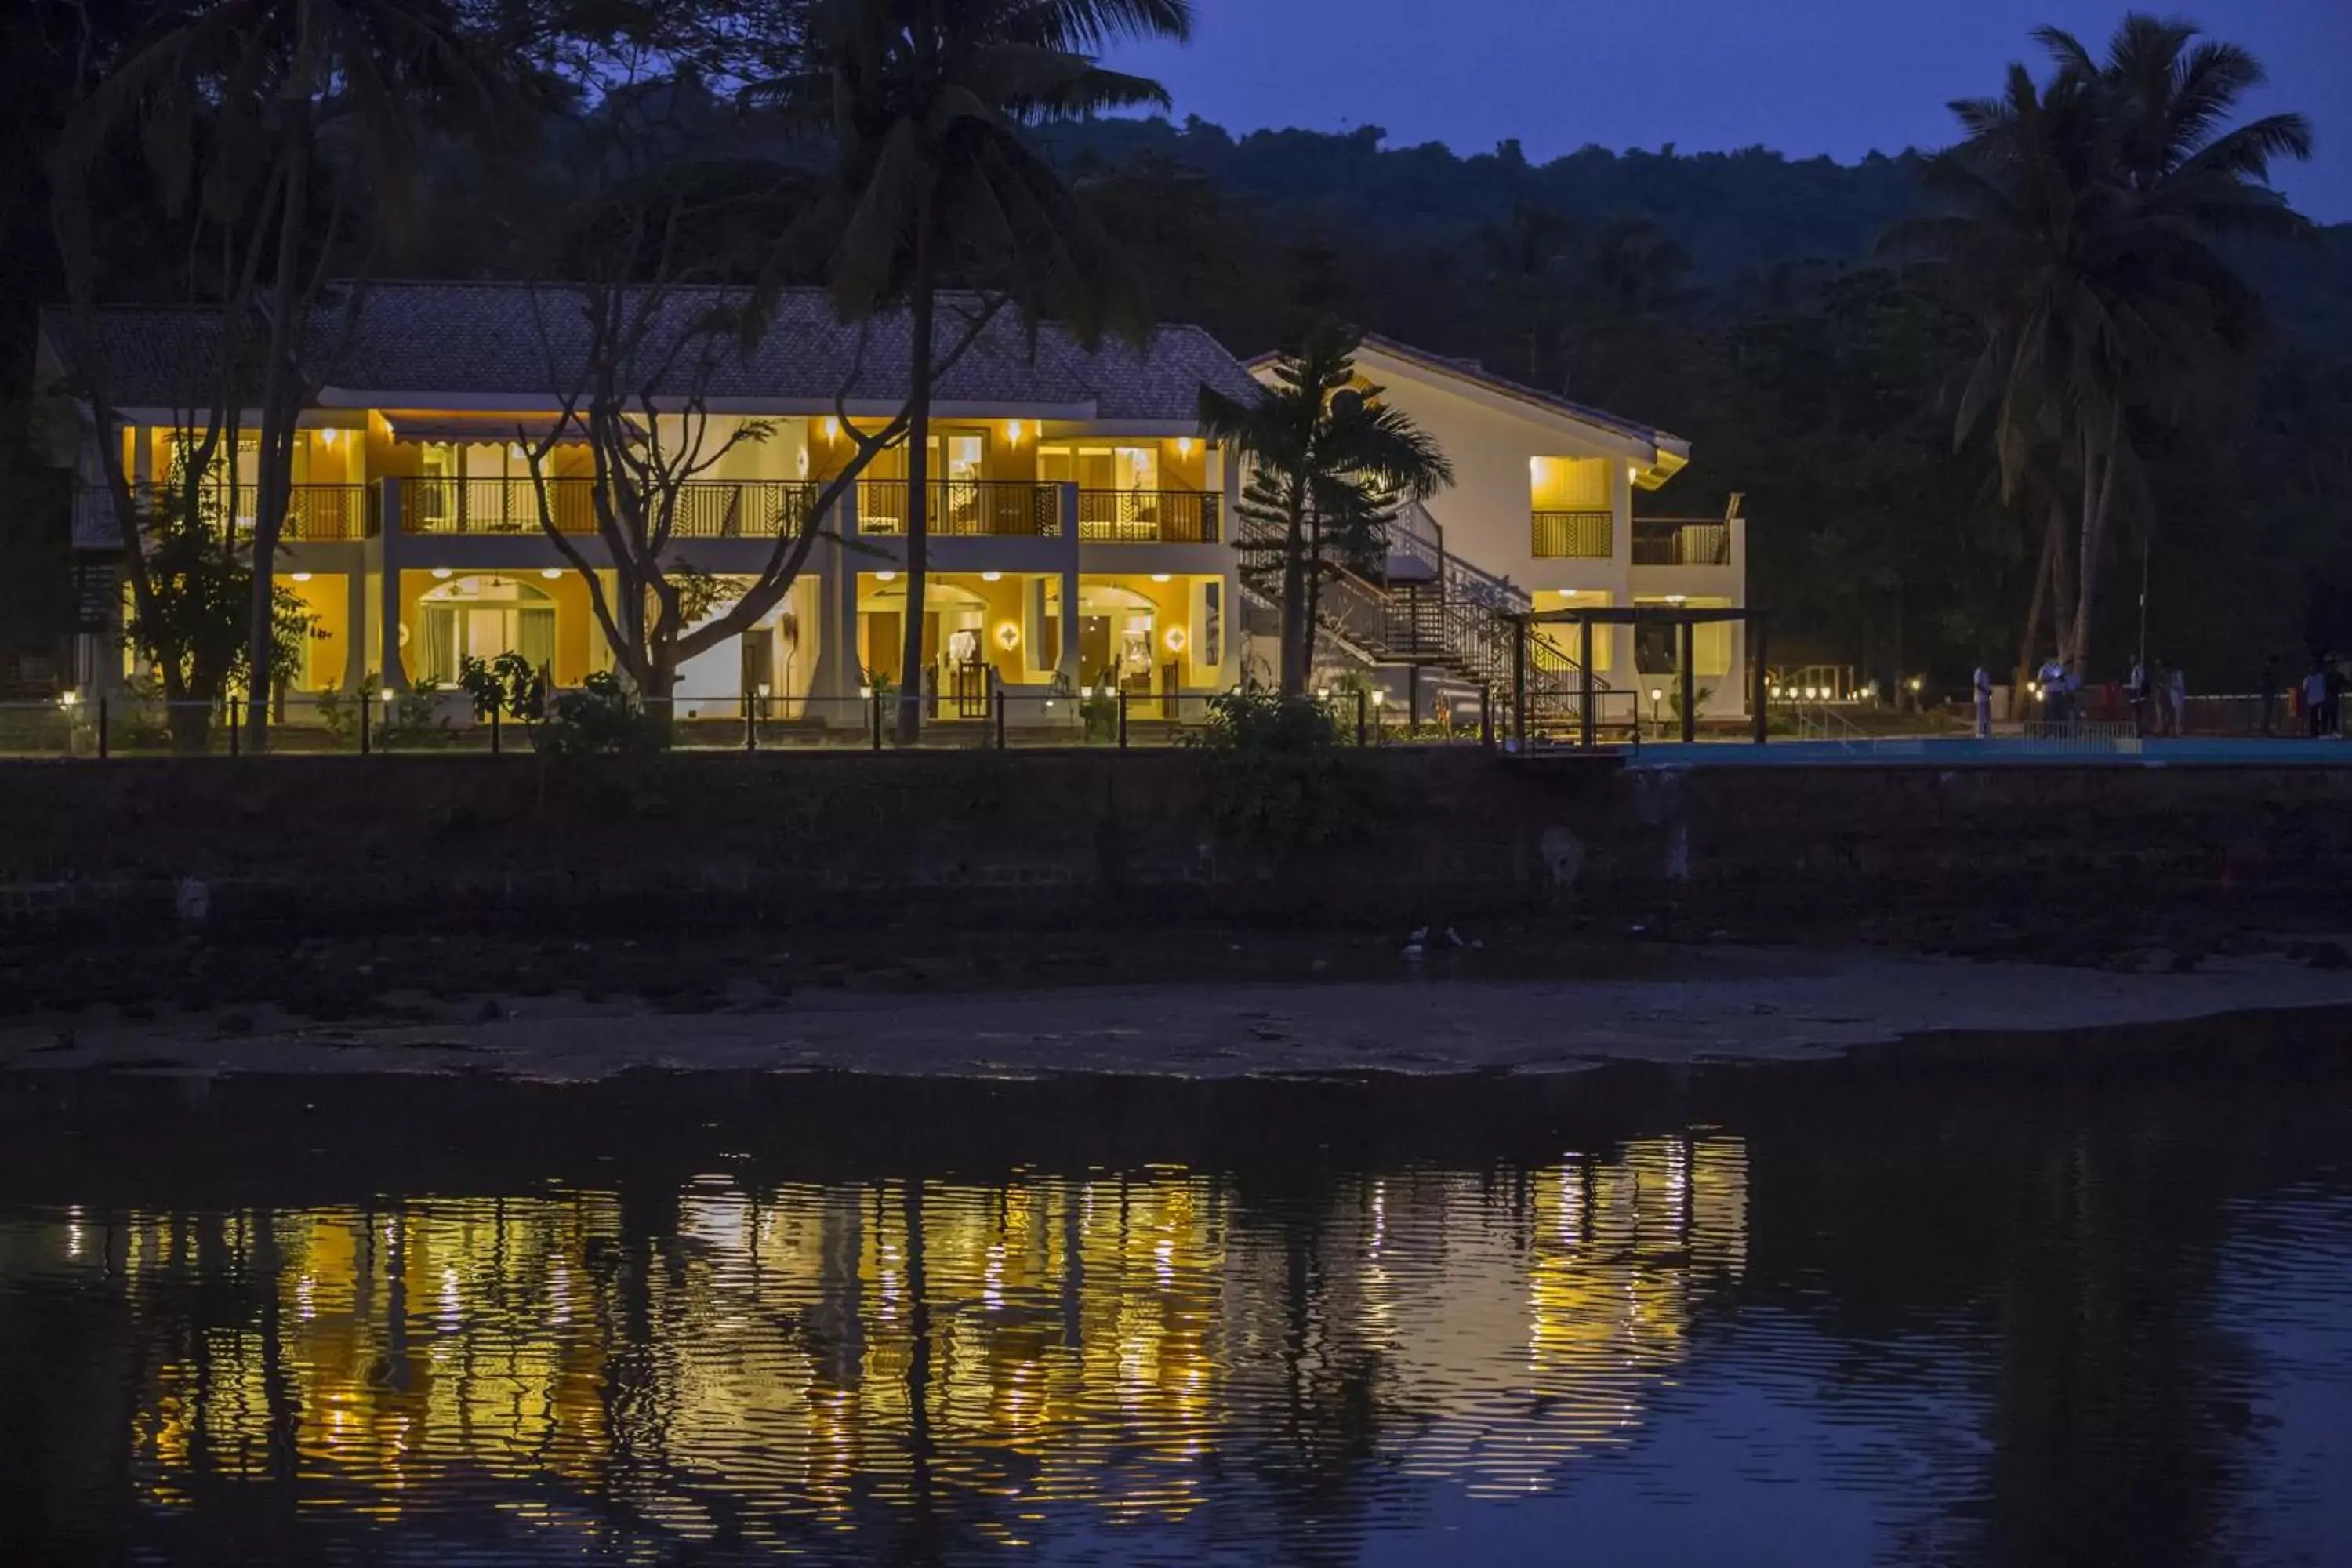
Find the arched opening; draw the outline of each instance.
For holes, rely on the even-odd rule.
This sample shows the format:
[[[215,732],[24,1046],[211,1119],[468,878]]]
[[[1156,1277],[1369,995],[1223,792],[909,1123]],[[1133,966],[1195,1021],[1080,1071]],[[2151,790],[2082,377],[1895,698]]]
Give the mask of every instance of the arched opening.
[[[453,684],[465,658],[491,661],[509,651],[520,653],[536,669],[551,673],[556,647],[556,607],[551,596],[541,589],[510,576],[478,574],[439,584],[420,596],[417,605],[424,640],[417,678]]]
[[[1078,597],[1080,678],[1088,684],[1099,683],[1117,689],[1150,691],[1158,658],[1156,632],[1160,608],[1152,599],[1135,590],[1110,584],[1082,583]]]

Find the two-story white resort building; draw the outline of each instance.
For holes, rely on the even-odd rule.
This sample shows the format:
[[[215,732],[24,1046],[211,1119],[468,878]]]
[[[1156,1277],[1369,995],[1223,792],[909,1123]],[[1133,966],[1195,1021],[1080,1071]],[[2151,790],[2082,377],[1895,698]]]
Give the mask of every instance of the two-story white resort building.
[[[1454,465],[1455,484],[1405,512],[1393,532],[1381,614],[1365,595],[1327,591],[1327,657],[1378,663],[1390,698],[1425,714],[1449,696],[1462,701],[1475,683],[1507,684],[1510,651],[1483,638],[1465,604],[1493,603],[1513,612],[1644,608],[1704,610],[1746,608],[1746,528],[1736,501],[1718,518],[1634,517],[1633,495],[1656,490],[1688,465],[1692,448],[1682,437],[1505,379],[1471,362],[1442,357],[1370,334],[1357,353],[1357,376],[1432,436]],[[1680,654],[1672,626],[1596,626],[1591,663],[1600,716],[1610,724],[1643,717],[1672,690]],[[1749,693],[1743,626],[1727,620],[1694,628],[1693,665],[1701,716],[1738,716]],[[1583,647],[1580,628],[1557,623],[1537,625],[1538,655],[1522,678],[1540,688],[1546,717],[1556,721],[1581,692],[1575,664]],[[1261,380],[1272,376],[1273,355],[1251,363]]]
[[[905,447],[888,451],[842,493],[802,574],[772,612],[739,639],[686,662],[675,694],[680,717],[738,717],[750,702],[775,720],[859,728],[864,692],[916,679],[942,722],[985,720],[1002,689],[1016,721],[1047,722],[1049,699],[1115,688],[1146,718],[1230,687],[1272,658],[1244,645],[1272,606],[1245,602],[1232,537],[1240,475],[1196,421],[1200,389],[1249,395],[1252,373],[1199,328],[1160,326],[1140,347],[1108,341],[1091,350],[1050,322],[1032,335],[1008,319],[992,325],[936,388],[923,671],[903,670]],[[276,577],[317,617],[305,660],[282,677],[296,694],[452,683],[464,659],[520,652],[562,689],[613,664],[573,552],[614,585],[593,517],[589,453],[558,420],[566,373],[547,326],[580,307],[564,285],[382,282],[312,335],[338,350],[313,368]],[[1444,446],[1459,482],[1402,521],[1384,581],[1344,583],[1325,596],[1328,656],[1366,668],[1417,715],[1501,675],[1513,613],[1566,605],[1740,603],[1745,545],[1739,522],[1637,524],[1629,497],[1670,477],[1689,457],[1679,438],[1517,386],[1465,365],[1374,338],[1361,369]],[[751,580],[852,455],[848,428],[876,429],[898,413],[905,394],[904,321],[845,326],[811,292],[788,294],[755,344],[728,343],[696,384],[713,445],[752,423],[765,438],[738,442],[688,487],[671,553],[725,584]],[[103,437],[84,419],[73,541],[88,566],[78,684],[113,690],[136,670],[122,648],[122,595],[105,580],[120,539],[97,440],[115,441],[134,489],[165,481],[221,382],[215,314],[128,307],[101,311],[89,349],[120,420]],[[1738,712],[1743,689],[1738,633],[1709,628],[1696,658],[1708,712]],[[1619,626],[1595,646],[1595,679],[1622,700],[1661,655]],[[214,461],[225,509],[251,521],[258,412],[245,411],[243,446]],[[45,317],[41,374],[74,386],[73,337]],[[1575,640],[1551,627],[1537,677],[1562,694]],[[530,478],[527,448],[552,438],[543,479]],[[563,544],[543,532],[541,486]]]

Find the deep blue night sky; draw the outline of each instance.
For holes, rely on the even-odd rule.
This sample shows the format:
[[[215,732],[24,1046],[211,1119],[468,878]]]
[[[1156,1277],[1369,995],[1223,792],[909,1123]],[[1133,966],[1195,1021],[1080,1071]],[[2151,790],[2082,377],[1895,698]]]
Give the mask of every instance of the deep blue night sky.
[[[2128,7],[2110,0],[1195,0],[1200,26],[1189,49],[1126,48],[1113,63],[1159,77],[1174,93],[1178,117],[1193,112],[1234,131],[1290,126],[1329,131],[1378,123],[1396,146],[1436,139],[1466,154],[1516,135],[1538,162],[1593,142],[1617,150],[1673,142],[1685,153],[1763,144],[1796,155],[1827,154],[1849,162],[1870,151],[1942,145],[1952,138],[1948,100],[1997,91],[2008,60],[2041,59],[2027,33],[2040,22],[2063,26],[2100,46]],[[2310,164],[2287,166],[2277,181],[2307,214],[2326,222],[2352,221],[2352,0],[2208,0],[2151,8],[2200,21],[2210,32],[2252,48],[2272,74],[2257,110],[2299,110],[2314,122],[2320,148]]]

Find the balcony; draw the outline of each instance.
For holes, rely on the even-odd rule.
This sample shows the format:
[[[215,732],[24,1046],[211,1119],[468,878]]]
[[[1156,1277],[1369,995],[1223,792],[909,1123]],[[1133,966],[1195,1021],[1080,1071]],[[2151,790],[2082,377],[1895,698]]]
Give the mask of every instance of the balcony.
[[[1687,567],[1728,565],[1731,559],[1731,526],[1727,521],[1660,518],[1633,520],[1633,565],[1640,566]]]
[[[934,481],[928,485],[927,531],[930,537],[1059,537],[1061,532],[1059,487],[1027,480],[958,480]],[[909,482],[902,479],[865,479],[858,482],[858,527],[861,533],[882,535],[904,534],[909,499]]]
[[[1613,515],[1606,510],[1565,511],[1538,510],[1532,513],[1531,553],[1537,558],[1609,559],[1613,555]]]
[[[373,489],[364,484],[298,484],[291,487],[279,535],[282,542],[357,542],[375,534],[379,516]],[[73,517],[74,545],[82,549],[119,548],[120,537],[111,493],[105,486],[85,486],[76,492]],[[250,540],[259,500],[253,485],[204,485],[197,489],[198,505],[215,528],[224,519],[233,523],[238,541]],[[153,482],[131,486],[134,499],[150,516],[184,493],[179,486]]]
[[[403,532],[416,535],[490,537],[537,534],[541,531],[541,495],[557,531],[570,536],[593,536],[598,532],[594,479],[458,479],[428,478],[404,480]],[[772,539],[806,526],[819,486],[784,481],[691,480],[679,484],[670,535],[675,540]]]
[[[1176,490],[1081,489],[1078,495],[1079,535],[1082,541],[1115,542],[1213,543],[1219,539],[1219,497],[1213,492]]]

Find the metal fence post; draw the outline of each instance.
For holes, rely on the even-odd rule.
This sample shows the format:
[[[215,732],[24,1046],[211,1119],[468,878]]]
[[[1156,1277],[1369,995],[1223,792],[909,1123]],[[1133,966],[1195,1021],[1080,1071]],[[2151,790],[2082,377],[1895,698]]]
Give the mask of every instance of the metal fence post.
[[[1479,697],[1480,737],[1482,747],[1490,751],[1494,749],[1495,742],[1492,706],[1492,688],[1490,680],[1480,682]]]
[[[227,710],[228,751],[230,756],[236,757],[240,754],[241,741],[240,732],[242,726],[236,712],[237,704],[231,703]]]
[[[361,756],[368,755],[371,751],[371,712],[373,703],[373,692],[363,689],[358,693],[359,750]]]
[[[994,710],[995,744],[1000,751],[1005,749],[1006,740],[1006,694],[1000,685],[993,692]]]
[[[1356,742],[1360,750],[1368,744],[1368,693],[1360,688],[1355,693],[1356,704]]]
[[[742,698],[744,716],[744,749],[748,753],[757,750],[756,728],[756,712],[753,697],[747,692]]]
[[[1767,676],[1768,632],[1762,617],[1751,616],[1748,644],[1750,663],[1751,701],[1753,715],[1753,741],[1756,745],[1768,744],[1769,686]]]
[[[872,750],[877,752],[882,750],[882,711],[880,690],[877,689],[868,694],[868,718]]]
[[[501,752],[501,709],[495,704],[490,710],[490,750],[493,756]]]
[[[1513,644],[1513,724],[1517,750],[1523,753],[1528,750],[1527,719],[1527,673],[1528,626],[1525,618],[1515,620],[1515,637]]]
[[[97,755],[100,761],[105,760],[109,757],[110,739],[109,724],[110,721],[109,699],[101,694],[98,701],[97,737]]]
[[[1118,748],[1123,751],[1127,749],[1129,742],[1128,693],[1122,689],[1116,693],[1118,707]]]

